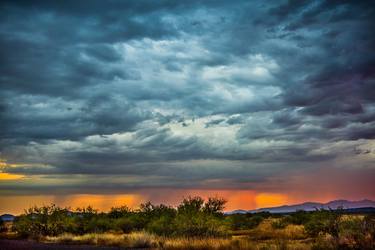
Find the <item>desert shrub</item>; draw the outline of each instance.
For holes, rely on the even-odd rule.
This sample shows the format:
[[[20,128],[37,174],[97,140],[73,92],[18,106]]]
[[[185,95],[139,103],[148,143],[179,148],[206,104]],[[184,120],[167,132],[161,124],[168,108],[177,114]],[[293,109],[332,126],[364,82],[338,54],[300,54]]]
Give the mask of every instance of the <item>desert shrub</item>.
[[[145,223],[139,221],[139,216],[133,214],[126,217],[123,217],[115,221],[115,227],[125,233],[130,233],[130,232],[139,230],[143,228]]]
[[[174,219],[175,219],[175,217],[167,216],[168,215],[164,215],[154,220],[153,220],[148,224],[147,229],[148,232],[154,233],[158,235],[165,235],[163,236],[171,235],[176,231],[176,227]]]
[[[267,211],[262,211],[264,212],[259,212],[254,215],[256,215],[262,217],[264,219],[270,218],[271,217],[276,216],[278,215],[274,215]]]
[[[81,234],[85,234],[91,232],[95,232],[95,227],[94,222],[98,214],[97,210],[93,209],[93,208],[89,206],[87,207],[81,208],[77,208],[75,212],[75,213],[72,214],[73,221],[73,225],[69,230],[65,231],[68,232],[81,235]]]
[[[187,197],[189,198],[184,198],[180,205],[178,206],[177,210],[179,214],[190,215],[194,216],[195,215],[199,214],[198,213],[203,211],[204,199],[203,199],[200,197]]]
[[[7,228],[4,221],[0,218],[0,232],[3,232],[7,231]]]
[[[154,205],[149,202],[141,205],[139,210],[135,212],[130,213],[116,220],[116,227],[121,230],[125,233],[147,229],[148,231],[160,234],[166,234],[171,231],[171,226],[173,224],[173,220],[176,214],[176,210],[170,207],[163,205]],[[162,232],[162,230],[166,230],[168,232]],[[168,222],[170,225],[167,225]]]
[[[143,230],[160,235],[201,236],[217,236],[226,234],[226,227],[223,211],[226,201],[219,198],[210,198],[206,201],[199,197],[188,197],[181,202],[177,209],[164,205],[155,205],[149,202],[140,205],[140,209],[132,211],[127,206],[116,207],[112,208],[109,213],[100,213],[91,207],[79,208],[72,212],[65,208],[63,209],[55,206],[55,205],[31,208],[22,215],[18,217],[14,224],[14,229],[19,235],[27,237],[54,236],[65,233],[77,235],[81,235],[93,233],[102,233],[115,230],[127,233]],[[260,223],[262,216],[252,216],[246,223],[255,225]]]
[[[365,242],[359,244],[363,246],[363,249],[375,249],[375,214],[368,214],[370,215],[366,215],[363,220],[363,226],[362,228],[366,236],[365,238]]]
[[[301,225],[305,224],[309,221],[311,217],[311,213],[302,210],[298,210],[300,211],[296,211],[296,212],[286,216],[283,218],[287,224]]]
[[[370,215],[366,215],[363,220],[363,225],[364,229],[368,236],[374,240],[375,240],[375,214],[368,214]]]
[[[321,233],[326,231],[326,225],[323,221],[317,220],[312,220],[305,224],[305,229],[308,235],[312,237],[316,237]]]
[[[87,223],[86,232],[97,233],[107,232],[108,231],[115,228],[112,219],[108,218],[104,216],[98,216],[91,218]]]
[[[257,214],[234,214],[227,217],[227,221],[231,230],[241,230],[252,229],[256,227],[264,220],[264,216]]]
[[[287,219],[286,221],[283,217],[282,219],[276,220],[271,223],[272,228],[275,229],[282,229],[286,228],[288,224],[287,221]]]
[[[12,231],[13,231],[17,232],[20,237],[27,237],[32,234],[32,230],[30,226],[32,222],[31,223],[31,218],[30,218],[25,215],[21,215],[21,216],[16,217],[13,223],[12,227]]]
[[[193,216],[190,216],[186,214],[178,214],[175,220],[176,229],[175,231],[175,235],[188,236],[186,237],[199,236],[206,236],[204,237],[213,236],[222,236],[226,234],[226,229],[223,225],[222,220],[216,217],[211,215],[207,215],[201,212],[199,212]]]
[[[124,217],[130,214],[131,212],[130,208],[125,205],[124,206],[116,207],[112,207],[109,213],[108,212],[108,217],[113,219],[117,219],[123,217]]]
[[[312,245],[311,248],[311,250],[338,250],[340,249],[336,241],[329,237],[323,237],[319,236],[321,237],[317,237],[315,241]]]
[[[272,222],[271,226],[275,229],[283,229],[289,225],[291,224],[294,225],[304,225],[310,222],[311,218],[311,213],[301,210],[298,211],[289,215],[285,215],[281,217],[277,220]],[[313,232],[315,230],[320,226],[315,223],[311,223],[309,226],[311,230],[313,235],[315,232]]]
[[[340,222],[340,238],[339,245],[341,249],[375,249],[375,240],[374,236],[375,226],[374,216],[369,215],[364,218],[354,217]]]
[[[141,204],[141,206],[140,210],[138,214],[144,218],[145,224],[151,223],[153,220],[157,220],[161,217],[175,218],[177,211],[173,208],[162,204],[158,205],[155,205],[149,202],[145,204]]]
[[[305,229],[308,235],[315,237],[319,235],[320,234],[329,234],[336,239],[338,238],[339,234],[339,225],[340,219],[342,214],[340,210],[328,210],[322,209],[314,212],[310,215],[310,219],[305,224]]]
[[[13,225],[13,229],[23,236],[27,237],[29,236],[36,237],[48,235],[57,235],[66,232],[71,223],[71,219],[69,217],[69,212],[67,208],[62,209],[53,204],[49,206],[37,207],[33,207],[25,211],[25,214],[20,216],[14,221]]]
[[[206,204],[203,199],[199,197],[188,197],[183,200],[177,209],[177,213],[175,219],[175,234],[179,235],[188,236],[218,236],[222,235],[226,233],[226,229],[224,225],[224,218],[222,217],[225,201],[220,199],[214,198],[209,199]]]
[[[163,217],[164,222],[167,218],[171,219],[175,217],[176,213],[175,209],[168,206],[162,204],[160,205],[155,205],[150,202],[140,204],[140,208],[136,212],[132,213],[126,217],[123,221],[127,223],[127,227],[123,223],[123,231],[125,229],[134,231],[135,230],[141,230],[146,229],[159,231],[163,226],[163,222],[159,219]]]

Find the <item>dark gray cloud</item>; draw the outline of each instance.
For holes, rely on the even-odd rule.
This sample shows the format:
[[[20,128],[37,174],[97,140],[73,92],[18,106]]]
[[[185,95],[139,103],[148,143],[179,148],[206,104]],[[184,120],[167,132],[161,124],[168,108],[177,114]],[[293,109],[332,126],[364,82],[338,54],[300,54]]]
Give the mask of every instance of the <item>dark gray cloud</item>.
[[[358,165],[365,167],[373,164],[373,147],[375,120],[375,57],[373,51],[375,47],[375,8],[371,1],[318,1],[279,1],[268,3],[261,1],[61,1],[3,1],[0,5],[0,134],[1,160],[7,162],[2,171],[30,176],[44,176],[45,180],[70,174],[87,176],[87,182],[75,183],[71,190],[98,189],[89,184],[95,177],[109,175],[132,176],[139,181],[135,184],[125,184],[118,180],[112,185],[108,184],[108,189],[139,187],[176,186],[203,187],[208,180],[217,179],[229,186],[244,179],[259,183],[283,171],[339,164],[350,167],[354,158]],[[24,189],[33,185],[29,183],[6,186],[7,189]],[[42,189],[35,183],[35,190]]]

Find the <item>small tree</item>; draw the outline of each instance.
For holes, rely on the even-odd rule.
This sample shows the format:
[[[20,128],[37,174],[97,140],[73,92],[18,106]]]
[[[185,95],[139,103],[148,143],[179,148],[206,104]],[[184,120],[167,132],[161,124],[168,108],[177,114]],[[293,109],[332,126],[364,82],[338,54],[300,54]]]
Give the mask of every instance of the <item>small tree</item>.
[[[203,210],[206,213],[216,215],[223,215],[223,211],[227,202],[225,199],[221,198],[216,198],[218,197],[212,198],[210,197],[204,205]]]
[[[124,206],[116,207],[112,207],[109,213],[108,212],[108,217],[110,218],[117,219],[123,217],[124,217],[130,214],[131,212],[130,208],[125,205]]]
[[[177,215],[175,220],[176,228],[176,234],[187,236],[216,236],[220,235],[225,234],[225,227],[221,217],[217,215],[221,214],[224,207],[225,202],[223,199],[213,198],[209,198],[205,204],[204,200],[200,197],[188,197],[183,200],[177,209]]]
[[[202,209],[204,204],[204,199],[198,196],[194,197],[189,196],[188,198],[184,198],[180,205],[179,205],[177,209],[179,214],[196,214],[203,210]]]

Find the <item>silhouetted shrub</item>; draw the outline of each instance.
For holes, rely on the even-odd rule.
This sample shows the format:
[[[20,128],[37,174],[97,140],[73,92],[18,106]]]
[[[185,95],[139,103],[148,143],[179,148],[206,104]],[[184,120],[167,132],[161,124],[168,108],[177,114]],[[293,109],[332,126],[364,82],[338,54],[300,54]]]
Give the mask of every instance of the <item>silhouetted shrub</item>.
[[[130,214],[131,212],[130,208],[128,208],[125,204],[124,206],[116,207],[112,207],[109,213],[108,212],[108,217],[113,219],[117,219],[123,217],[124,217]]]
[[[203,207],[203,212],[209,214],[218,216],[222,216],[223,215],[223,211],[225,207],[225,205],[227,201],[225,199],[214,197],[216,198],[212,198],[210,197],[205,203]]]
[[[262,216],[266,214],[235,214],[228,216],[227,221],[229,225],[231,230],[241,230],[252,229],[256,227],[264,220],[264,216]]]
[[[1,219],[0,220],[0,232],[6,232],[7,230],[7,228],[4,221]]]

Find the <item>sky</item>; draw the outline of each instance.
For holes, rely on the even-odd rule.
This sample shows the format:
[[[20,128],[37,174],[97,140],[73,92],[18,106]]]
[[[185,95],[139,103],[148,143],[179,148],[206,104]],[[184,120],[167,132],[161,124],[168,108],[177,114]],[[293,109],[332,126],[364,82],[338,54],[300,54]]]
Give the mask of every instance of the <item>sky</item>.
[[[20,213],[29,206],[53,203],[72,207],[92,205],[102,210],[125,203],[132,208],[145,201],[175,205],[184,197],[192,195],[225,197],[228,201],[226,210],[249,209],[308,201],[324,202],[335,199],[375,199],[375,6],[372,1],[236,1],[98,1],[67,0],[63,1],[0,1],[0,148],[0,212]]]

